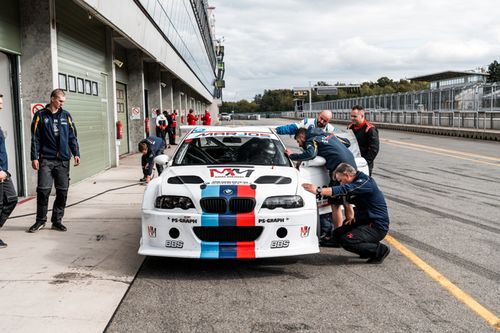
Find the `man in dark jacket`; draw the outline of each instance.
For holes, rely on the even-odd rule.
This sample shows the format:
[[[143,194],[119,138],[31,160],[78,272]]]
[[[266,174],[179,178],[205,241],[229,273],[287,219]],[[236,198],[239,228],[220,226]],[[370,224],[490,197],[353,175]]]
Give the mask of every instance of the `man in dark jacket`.
[[[302,161],[314,159],[318,155],[326,159],[326,167],[332,178],[330,186],[337,184],[334,178],[333,172],[340,163],[347,163],[356,168],[356,164],[354,156],[344,144],[332,133],[326,133],[320,129],[312,127],[308,129],[304,128],[299,128],[295,134],[295,138],[300,147],[304,149],[303,153],[298,154],[294,154],[288,149],[284,151],[292,161]],[[327,200],[331,204],[332,210],[332,219],[335,228],[340,227],[343,220],[342,211],[339,205],[344,205],[345,213],[345,219],[350,220],[355,216],[351,205],[343,202],[343,197],[332,197]]]
[[[3,130],[0,127],[0,228],[3,226],[16,206],[18,200],[16,192],[8,170],[8,161],[6,148],[5,143],[5,138]],[[3,108],[3,95],[0,94],[0,110],[4,109]],[[0,239],[0,248],[4,248],[8,245]]]
[[[48,202],[50,193],[53,185],[55,186],[56,194],[51,217],[52,229],[59,231],[66,231],[67,229],[62,223],[65,209],[69,184],[70,158],[74,156],[75,166],[80,165],[80,155],[76,128],[70,113],[62,108],[65,101],[65,92],[59,88],[51,92],[51,102],[43,109],[35,113],[31,126],[31,157],[33,169],[38,171],[37,197],[37,211],[35,224],[30,227],[28,231],[33,233],[43,228],[47,220]]]
[[[389,215],[386,203],[382,193],[373,179],[361,172],[357,171],[351,166],[345,163],[341,163],[335,170],[335,177],[339,181],[340,185],[327,188],[320,188],[313,184],[303,184],[304,189],[314,194],[318,194],[328,196],[345,196],[347,201],[355,205],[355,221],[348,222],[341,227],[333,231],[333,238],[336,239],[345,250],[358,254],[362,258],[369,259],[367,263],[382,263],[390,251],[389,247],[379,242],[386,236],[389,229]]]
[[[377,128],[365,119],[365,113],[363,107],[358,105],[352,106],[351,117],[352,122],[348,125],[348,129],[351,129],[355,135],[360,149],[361,156],[367,161],[370,175],[371,177],[374,162],[379,150],[379,137]]]
[[[148,183],[150,182],[154,163],[154,158],[162,153],[165,148],[165,141],[161,138],[154,136],[149,136],[139,142],[138,147],[139,152],[142,154],[141,163],[144,177],[139,180]],[[160,175],[162,170],[161,166],[157,165],[157,170]]]

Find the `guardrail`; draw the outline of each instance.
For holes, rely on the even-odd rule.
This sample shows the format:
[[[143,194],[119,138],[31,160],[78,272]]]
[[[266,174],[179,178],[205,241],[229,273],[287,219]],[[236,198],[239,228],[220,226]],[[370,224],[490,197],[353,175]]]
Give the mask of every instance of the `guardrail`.
[[[466,128],[484,130],[500,130],[500,110],[486,111],[438,111],[386,110],[375,110],[365,109],[365,116],[367,120],[376,123],[396,124],[458,128],[456,129]],[[333,116],[332,120],[350,121],[351,109],[343,110],[332,110]],[[304,112],[286,112],[282,114],[283,116],[300,118],[305,117],[316,117],[319,110]]]

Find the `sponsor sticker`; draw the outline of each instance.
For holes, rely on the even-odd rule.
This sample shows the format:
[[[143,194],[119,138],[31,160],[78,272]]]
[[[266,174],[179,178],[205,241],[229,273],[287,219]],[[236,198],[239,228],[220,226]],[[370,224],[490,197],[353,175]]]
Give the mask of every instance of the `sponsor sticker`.
[[[169,222],[176,223],[185,223],[189,224],[191,223],[195,224],[198,223],[198,219],[190,216],[185,216],[183,217],[168,217],[167,219],[171,221]]]
[[[165,243],[165,247],[170,248],[183,248],[183,241],[177,240],[166,240]]]
[[[250,168],[227,168],[219,169],[215,168],[211,168],[209,169],[210,173],[210,177],[215,178],[227,177],[242,178],[246,178],[251,176],[251,174],[256,170],[254,170]]]
[[[156,238],[156,227],[150,226],[148,226],[148,233],[150,238]]]
[[[273,240],[271,243],[271,249],[282,248],[287,248],[289,245],[289,240]]]
[[[282,223],[289,220],[289,218],[259,218],[257,222],[258,223]]]
[[[300,236],[303,238],[308,237],[310,232],[310,226],[302,226],[300,229]]]

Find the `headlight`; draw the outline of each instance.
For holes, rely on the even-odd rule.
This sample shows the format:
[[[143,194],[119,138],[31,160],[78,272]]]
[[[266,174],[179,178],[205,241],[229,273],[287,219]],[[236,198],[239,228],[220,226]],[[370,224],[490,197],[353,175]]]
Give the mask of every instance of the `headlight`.
[[[262,206],[262,208],[274,209],[278,207],[285,208],[283,209],[299,208],[304,206],[304,202],[301,196],[294,195],[296,196],[278,196],[268,197],[264,202]]]
[[[187,197],[181,196],[160,196],[156,198],[155,204],[155,208],[166,209],[171,209],[180,208],[184,210],[191,209],[189,208],[194,208],[194,205],[191,199]]]

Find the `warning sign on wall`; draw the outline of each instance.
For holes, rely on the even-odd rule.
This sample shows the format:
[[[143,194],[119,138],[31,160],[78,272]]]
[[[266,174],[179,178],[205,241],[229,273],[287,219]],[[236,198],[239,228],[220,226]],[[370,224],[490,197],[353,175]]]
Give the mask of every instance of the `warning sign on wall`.
[[[130,118],[133,119],[140,119],[140,108],[138,107],[132,107],[131,110],[131,114]]]
[[[33,118],[35,112],[36,112],[44,108],[45,106],[45,104],[41,103],[32,103],[31,106],[31,117]]]

